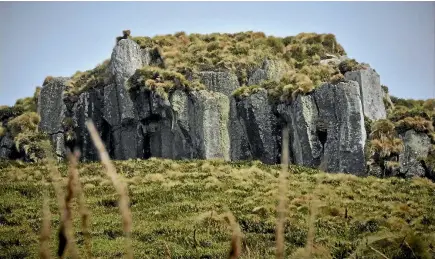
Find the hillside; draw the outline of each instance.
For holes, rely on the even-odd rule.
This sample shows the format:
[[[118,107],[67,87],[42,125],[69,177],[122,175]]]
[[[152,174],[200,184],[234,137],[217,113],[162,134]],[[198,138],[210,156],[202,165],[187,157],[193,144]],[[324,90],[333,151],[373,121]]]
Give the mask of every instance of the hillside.
[[[266,165],[256,161],[248,163],[229,163],[217,160],[204,161],[200,160],[177,161],[152,158],[148,160],[115,161],[116,168],[127,184],[131,202],[133,251],[135,258],[166,258],[168,252],[172,258],[226,258],[230,248],[231,228],[224,218],[224,213],[232,211],[243,233],[242,258],[274,258],[276,207],[279,166]],[[308,258],[383,258],[375,249],[388,258],[435,258],[435,202],[434,198],[435,184],[426,179],[420,178],[409,180],[394,178],[383,179],[340,174],[326,174],[318,171],[291,165],[288,186],[288,202],[285,229],[286,257],[302,259],[307,240],[313,240],[312,255]],[[59,225],[59,212],[53,185],[43,179],[50,179],[47,164],[8,163],[0,166],[0,258],[36,258],[39,250],[39,235],[42,222],[43,195],[49,192],[51,216],[50,248],[53,256],[57,248],[57,232]],[[121,220],[117,206],[118,197],[110,181],[104,174],[102,166],[97,163],[86,163],[79,166],[80,181],[84,191],[86,203],[90,210],[90,233],[93,258],[119,258],[124,252],[124,246]],[[73,205],[74,232],[80,256],[85,254],[83,231],[75,199]],[[62,186],[66,184],[67,167],[62,163],[59,167],[63,177]]]

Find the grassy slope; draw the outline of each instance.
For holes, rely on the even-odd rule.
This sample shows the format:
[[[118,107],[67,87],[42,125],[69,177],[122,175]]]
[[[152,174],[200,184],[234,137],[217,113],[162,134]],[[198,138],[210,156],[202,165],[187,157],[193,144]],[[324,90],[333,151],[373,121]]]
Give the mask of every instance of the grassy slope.
[[[277,199],[277,178],[280,166],[268,166],[258,163],[226,163],[219,161],[177,161],[152,159],[145,161],[120,161],[115,163],[119,173],[123,175],[129,186],[133,217],[133,245],[135,258],[164,258],[166,243],[173,258],[198,258],[209,255],[205,258],[226,258],[230,243],[231,231],[227,223],[223,221],[220,215],[229,210],[235,215],[241,227],[252,258],[274,258],[275,207]],[[286,255],[293,254],[306,243],[311,202],[319,199],[312,211],[316,211],[315,232],[315,251],[322,254],[321,258],[348,258],[351,253],[368,258],[382,258],[369,247],[380,250],[389,258],[413,258],[412,252],[421,258],[435,258],[435,184],[426,179],[405,180],[396,178],[382,179],[371,177],[363,178],[342,174],[328,174],[292,165],[289,183],[288,218],[286,222]],[[21,258],[25,256],[36,258],[38,253],[38,236],[41,223],[43,190],[49,190],[51,199],[52,230],[58,228],[59,218],[52,184],[42,184],[42,177],[47,175],[46,165],[17,165],[0,167],[0,258]],[[87,202],[91,210],[92,253],[96,258],[119,258],[123,252],[122,228],[115,191],[98,163],[81,164],[79,171]],[[82,256],[84,251],[77,206],[74,202],[74,218],[76,237]],[[54,255],[56,247],[56,233],[52,232],[51,247]],[[66,165],[59,167],[66,180]],[[413,247],[413,252],[408,249],[406,243]],[[196,243],[193,237],[196,229]],[[246,250],[242,258],[247,258]]]

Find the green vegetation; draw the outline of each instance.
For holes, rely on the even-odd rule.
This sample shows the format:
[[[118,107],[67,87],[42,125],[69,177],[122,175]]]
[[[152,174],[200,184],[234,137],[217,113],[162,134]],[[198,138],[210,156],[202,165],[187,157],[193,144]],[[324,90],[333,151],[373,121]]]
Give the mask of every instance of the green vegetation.
[[[387,176],[391,174],[393,170],[398,168],[398,158],[399,154],[403,149],[403,141],[397,137],[397,134],[394,123],[388,120],[385,119],[374,122],[371,126],[370,138],[369,147],[368,147],[372,155],[370,158],[372,160],[371,163],[375,163],[377,165],[381,168],[383,175],[381,176]]]
[[[128,84],[129,90],[137,90],[135,89],[144,90],[155,91],[162,97],[166,99],[168,98],[168,93],[176,89],[188,90],[188,91],[204,89],[206,87],[197,80],[199,79],[190,81],[185,78],[185,76],[180,73],[156,67],[144,67],[144,68],[136,70],[136,73],[129,79]]]
[[[302,33],[295,36],[282,38],[264,35],[264,33],[250,31],[233,34],[223,34],[217,33],[201,35],[197,34],[186,35],[183,31],[172,35],[159,35],[152,38],[148,37],[132,37],[142,48],[159,48],[159,53],[163,56],[166,70],[175,71],[185,75],[207,70],[220,71],[231,71],[236,74],[244,90],[239,90],[234,94],[242,94],[246,96],[250,91],[245,89],[255,89],[256,87],[246,88],[248,77],[255,69],[259,68],[266,58],[282,65],[284,70],[283,79],[275,84],[274,88],[269,87],[268,91],[272,96],[285,100],[293,94],[308,93],[323,82],[337,82],[342,78],[337,65],[320,65],[319,60],[331,54],[336,55],[345,55],[344,49],[337,43],[334,35],[329,34]],[[279,96],[281,93],[286,94],[287,98]],[[264,87],[263,84],[257,87]]]
[[[69,97],[73,96],[77,96],[81,93],[89,89],[96,87],[104,87],[110,79],[110,76],[107,70],[110,60],[105,60],[103,63],[98,65],[93,69],[82,72],[81,71],[77,71],[66,84],[68,87],[65,93],[64,92],[65,96]]]
[[[226,258],[230,247],[231,229],[223,214],[232,211],[243,233],[242,258],[249,258],[246,247],[250,247],[250,258],[274,258],[276,207],[279,166],[268,166],[258,162],[240,163],[226,163],[222,161],[175,161],[159,159],[151,159],[145,161],[135,160],[114,162],[117,170],[128,185],[133,221],[132,239],[134,256],[140,258],[164,258],[168,250],[172,258],[199,258],[204,255],[213,258]],[[434,184],[426,179],[405,180],[396,178],[380,179],[373,177],[362,178],[344,174],[326,174],[319,171],[291,165],[290,171],[287,213],[285,225],[286,258],[301,258],[310,227],[310,210],[314,220],[313,253],[320,258],[381,258],[373,249],[377,250],[389,258],[422,258],[432,258],[435,254]],[[30,166],[19,163],[0,165],[0,208],[1,214],[0,243],[4,246],[0,251],[1,258],[37,257],[42,216],[42,189],[49,190],[50,208],[52,214],[50,248],[53,254],[57,245],[57,231],[59,224],[58,208],[53,187],[42,179],[49,179],[49,171],[46,163]],[[87,205],[90,209],[92,256],[102,258],[119,258],[124,252],[124,240],[115,189],[104,175],[102,166],[97,163],[80,164],[79,170],[81,183],[84,189]],[[74,201],[72,208],[75,237],[80,254],[84,254],[83,239],[77,205]],[[66,165],[60,165],[60,170],[65,180],[67,169]]]
[[[14,106],[11,107],[7,106],[0,107],[0,138],[6,136],[8,132],[15,144],[15,148],[18,152],[23,154],[24,159],[30,161],[39,161],[45,157],[45,150],[49,144],[47,136],[38,131],[38,125],[40,121],[40,116],[36,113],[37,107],[37,102],[41,87],[37,87],[34,96],[17,100]]]
[[[276,100],[286,100],[300,93],[308,93],[318,86],[325,82],[337,83],[343,79],[341,72],[364,68],[365,67],[354,60],[345,61],[338,65],[333,62],[326,64],[320,64],[321,59],[327,59],[332,55],[341,56],[346,54],[343,48],[336,40],[335,36],[331,34],[301,33],[295,36],[282,37],[267,36],[263,33],[250,31],[237,33],[187,34],[183,32],[165,35],[159,35],[152,37],[132,37],[127,29],[116,41],[129,38],[133,40],[143,49],[147,49],[152,56],[162,57],[164,61],[160,68],[142,68],[137,73],[144,78],[142,88],[155,91],[164,96],[178,84],[171,79],[171,74],[180,78],[180,74],[190,83],[184,82],[183,86],[189,89],[195,90],[204,88],[198,82],[197,74],[201,71],[230,71],[236,74],[242,87],[247,85],[249,76],[262,65],[266,59],[280,64],[283,70],[283,79],[277,82],[274,88],[268,88],[269,94]],[[72,97],[77,95],[89,88],[101,86],[110,77],[106,74],[107,60],[104,63],[91,70],[76,73],[68,83],[70,87],[65,95]],[[148,81],[150,85],[145,84],[149,78],[155,81],[145,70],[158,70],[159,74],[170,75],[164,82],[156,82]],[[47,77],[46,83],[53,77]],[[244,95],[249,93],[244,90]]]

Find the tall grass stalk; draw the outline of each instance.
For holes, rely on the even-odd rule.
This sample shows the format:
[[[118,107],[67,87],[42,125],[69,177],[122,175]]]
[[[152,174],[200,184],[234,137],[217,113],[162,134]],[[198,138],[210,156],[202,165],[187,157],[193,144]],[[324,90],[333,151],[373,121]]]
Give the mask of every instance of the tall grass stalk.
[[[284,228],[286,207],[287,191],[288,166],[289,146],[289,132],[287,124],[283,129],[282,136],[282,141],[281,167],[281,172],[279,176],[278,198],[279,198],[277,209],[277,214],[276,237],[276,258],[283,259],[284,257],[285,244],[284,243]]]
[[[40,235],[40,244],[39,249],[40,247],[39,255],[41,259],[50,259],[51,257],[49,247],[49,243],[51,231],[51,215],[49,205],[49,200],[48,195],[44,192],[43,202],[43,206],[42,213],[43,211],[42,225]]]
[[[91,250],[90,229],[90,214],[85,202],[85,198],[79,178],[79,173],[77,169],[78,161],[81,153],[77,150],[73,153],[75,154],[68,153],[69,170],[74,177],[75,181],[75,195],[78,200],[80,219],[81,217],[81,226],[84,239],[84,243],[86,258],[91,258],[92,256]]]
[[[122,218],[123,230],[125,234],[126,242],[126,257],[129,259],[133,258],[131,239],[132,222],[132,218],[131,213],[129,206],[130,202],[125,183],[119,179],[116,169],[111,161],[108,153],[92,121],[87,121],[86,125],[89,131],[94,144],[98,151],[102,164],[104,165],[107,176],[111,179],[112,183],[120,197],[119,198],[119,208]]]

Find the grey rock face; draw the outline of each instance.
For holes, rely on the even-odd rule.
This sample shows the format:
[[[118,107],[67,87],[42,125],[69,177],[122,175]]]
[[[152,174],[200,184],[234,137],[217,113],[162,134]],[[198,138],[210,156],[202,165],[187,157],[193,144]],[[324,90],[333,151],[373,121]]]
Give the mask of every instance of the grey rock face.
[[[279,129],[278,120],[268,102],[267,91],[263,89],[258,92],[247,97],[237,103],[237,110],[241,117],[245,126],[246,131],[253,158],[258,159],[265,163],[271,164],[279,162],[279,156],[280,152],[279,143],[280,140],[279,135]]]
[[[63,93],[66,88],[65,84],[68,78],[60,77],[56,77],[43,86],[40,93],[38,104],[40,113],[41,121],[39,125],[40,129],[46,133],[51,134],[63,131],[62,122],[65,117],[66,107],[63,101]]]
[[[110,152],[110,131],[109,126],[103,118],[104,106],[104,96],[103,89],[92,89],[81,94],[78,99],[73,108],[73,117],[76,128],[77,143],[76,144],[80,149],[84,161],[89,160],[98,160],[98,154],[93,144],[89,133],[86,126],[86,121],[92,120],[97,130]]]
[[[109,69],[115,79],[115,83],[105,87],[104,92],[104,118],[111,125],[113,144],[113,153],[115,158],[120,159],[136,158],[138,150],[136,146],[139,143],[137,131],[138,130],[137,117],[131,97],[126,88],[126,83],[129,77],[133,75],[135,71],[143,66],[143,53],[138,45],[134,41],[127,39],[123,39],[118,42],[112,53]]]
[[[117,44],[113,50],[111,57],[110,66],[109,68],[111,73],[116,76],[119,77],[127,78],[134,74],[135,70],[143,66],[142,56],[142,52],[138,44],[133,41],[129,39],[121,39]]]
[[[320,63],[322,65],[327,65],[332,64],[337,65],[341,63],[341,62],[346,60],[349,59],[348,57],[344,56],[339,57],[332,55],[331,55],[326,58],[327,59],[320,60],[319,64]]]
[[[232,73],[228,72],[219,72],[208,71],[204,72],[200,72],[199,75],[201,79],[200,81],[206,86],[208,90],[222,93],[228,96],[231,96],[232,92],[240,86],[236,75]]]
[[[262,68],[256,69],[249,78],[248,81],[248,85],[257,85],[261,83],[262,81],[269,80],[279,81],[282,77],[286,71],[286,66],[287,66],[284,62],[272,60],[265,60],[262,65]]]
[[[229,120],[228,129],[230,137],[230,153],[231,151],[230,157],[232,161],[247,160],[251,160],[253,157],[246,130],[246,126],[243,119],[239,114],[237,109],[237,105],[236,101],[234,97],[230,97],[230,116]]]
[[[399,137],[403,140],[404,146],[403,152],[399,156],[399,162],[401,166],[400,173],[401,174],[406,177],[421,176],[425,176],[425,171],[419,161],[419,158],[427,156],[430,150],[431,143],[429,138],[426,134],[422,133],[417,133],[413,130],[409,130]]]
[[[317,130],[318,115],[318,111],[313,94],[304,96],[299,95],[295,101],[290,105],[282,104],[278,106],[278,111],[285,120],[290,126],[290,141],[293,159],[296,164],[313,167],[319,166],[323,150],[322,143],[320,142]]]
[[[363,175],[365,171],[364,147],[366,138],[363,113],[358,84],[351,81],[349,82],[342,82],[337,85],[326,84],[322,86],[315,91],[314,96],[319,112],[318,116],[326,125],[326,141],[320,139],[323,145],[323,157],[321,163],[320,168],[331,172],[346,172]]]
[[[9,159],[12,153],[14,146],[14,142],[12,138],[9,134],[6,135],[0,138],[0,159]]]
[[[360,89],[362,103],[363,105],[364,115],[373,120],[383,119],[386,118],[386,114],[385,107],[383,101],[383,91],[380,84],[380,78],[378,74],[371,68],[367,68],[367,69],[355,71],[350,71],[345,74],[345,80],[352,80],[358,82]]]
[[[282,104],[277,107],[278,112],[283,119],[290,125],[290,141],[293,160],[297,164],[313,167],[318,167],[325,171],[334,172],[345,172],[362,175],[365,171],[364,151],[364,147],[366,136],[364,125],[362,107],[359,92],[359,88],[357,83],[353,81],[349,81],[334,85],[326,84],[316,89],[312,94],[306,95],[299,95],[293,103],[289,104]]]
[[[66,88],[65,84],[68,78],[62,77],[56,77],[51,80],[45,85],[42,87],[38,102],[38,109],[41,120],[39,126],[40,130],[48,134],[55,148],[55,152],[58,157],[65,157],[65,149],[64,132],[62,123],[66,116],[67,108],[63,100],[63,93]]]
[[[229,111],[229,98],[223,94],[210,92],[203,90],[192,93],[192,102],[189,102],[189,117],[191,128],[191,138],[200,158],[222,158],[229,161],[230,155],[230,144],[228,131]]]

